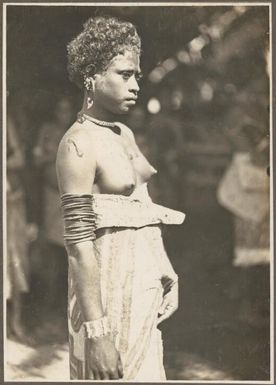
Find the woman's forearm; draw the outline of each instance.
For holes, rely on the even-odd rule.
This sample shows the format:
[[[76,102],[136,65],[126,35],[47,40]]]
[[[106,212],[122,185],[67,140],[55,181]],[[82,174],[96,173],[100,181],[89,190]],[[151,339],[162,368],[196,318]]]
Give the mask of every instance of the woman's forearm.
[[[84,321],[89,321],[101,318],[104,314],[101,297],[100,280],[100,271],[93,249],[93,245],[91,241],[80,243],[67,247],[67,251],[71,270],[74,288]]]

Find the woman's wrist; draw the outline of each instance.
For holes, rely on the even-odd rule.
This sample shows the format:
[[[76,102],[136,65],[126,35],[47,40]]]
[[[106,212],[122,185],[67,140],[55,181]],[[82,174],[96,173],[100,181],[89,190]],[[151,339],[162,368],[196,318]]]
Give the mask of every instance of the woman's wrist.
[[[96,339],[107,335],[110,333],[110,329],[108,324],[108,320],[106,316],[107,315],[105,315],[100,318],[90,321],[83,322],[85,333],[86,338],[91,339]]]

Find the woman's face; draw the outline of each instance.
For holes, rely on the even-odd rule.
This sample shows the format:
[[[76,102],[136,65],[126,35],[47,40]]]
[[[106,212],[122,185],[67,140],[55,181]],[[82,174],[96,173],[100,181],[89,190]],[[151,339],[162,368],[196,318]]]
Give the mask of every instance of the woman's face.
[[[103,73],[95,75],[95,81],[94,106],[115,114],[124,114],[128,112],[130,108],[136,104],[139,88],[137,80],[141,74],[139,57],[136,53],[126,50],[124,54],[120,54],[112,59],[107,69]]]

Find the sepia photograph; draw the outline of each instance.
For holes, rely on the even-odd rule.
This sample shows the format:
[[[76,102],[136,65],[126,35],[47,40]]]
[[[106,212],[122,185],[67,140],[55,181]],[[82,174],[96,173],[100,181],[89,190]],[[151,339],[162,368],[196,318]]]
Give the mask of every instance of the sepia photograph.
[[[3,49],[2,88],[3,214],[3,343],[4,381],[29,382],[112,381],[147,382],[274,383],[273,255],[272,116],[272,2],[121,2],[14,2],[2,3]]]

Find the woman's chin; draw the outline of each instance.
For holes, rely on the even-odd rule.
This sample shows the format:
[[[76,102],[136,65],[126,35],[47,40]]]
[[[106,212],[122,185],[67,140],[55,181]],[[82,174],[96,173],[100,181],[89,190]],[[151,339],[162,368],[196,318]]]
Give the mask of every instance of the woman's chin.
[[[127,105],[123,106],[119,109],[118,114],[122,115],[127,114],[130,110],[131,107],[129,106],[125,106]]]
[[[124,103],[126,104],[122,104],[118,107],[111,110],[110,110],[113,114],[118,115],[124,115],[128,113],[129,113],[129,112],[133,106],[132,104],[128,104]]]

